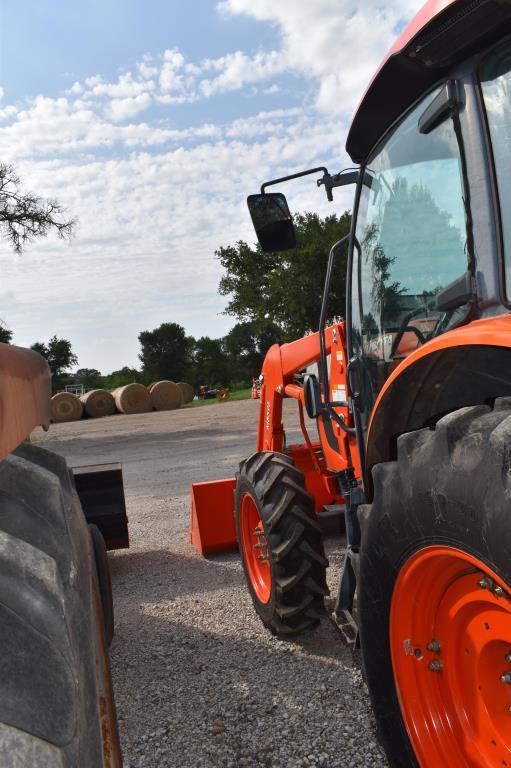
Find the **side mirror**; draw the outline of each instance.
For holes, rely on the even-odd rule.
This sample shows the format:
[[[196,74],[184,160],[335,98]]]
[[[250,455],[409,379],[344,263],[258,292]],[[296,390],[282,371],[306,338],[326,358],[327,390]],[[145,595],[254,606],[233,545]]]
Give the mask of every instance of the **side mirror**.
[[[252,194],[246,199],[257,237],[262,249],[267,252],[275,252],[295,248],[296,244],[295,230],[285,196],[281,193]]]

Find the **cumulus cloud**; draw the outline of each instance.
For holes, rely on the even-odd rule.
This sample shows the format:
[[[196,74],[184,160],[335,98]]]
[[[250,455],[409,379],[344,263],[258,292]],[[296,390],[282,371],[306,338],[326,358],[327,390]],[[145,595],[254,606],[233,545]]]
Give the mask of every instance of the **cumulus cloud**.
[[[422,0],[395,0],[391,3],[383,3],[379,0],[358,0],[357,4],[350,0],[317,0],[313,3],[298,3],[293,0],[222,0],[217,6],[220,12],[229,15],[243,14],[276,26],[280,32],[282,47],[278,54],[289,70],[317,80],[318,86],[316,104],[323,111],[342,113],[352,112],[379,61],[384,57],[402,26],[410,19],[422,4]]]
[[[113,98],[109,105],[108,111],[112,119],[116,122],[131,118],[148,108],[151,103],[151,96],[146,91],[133,97],[119,98]]]

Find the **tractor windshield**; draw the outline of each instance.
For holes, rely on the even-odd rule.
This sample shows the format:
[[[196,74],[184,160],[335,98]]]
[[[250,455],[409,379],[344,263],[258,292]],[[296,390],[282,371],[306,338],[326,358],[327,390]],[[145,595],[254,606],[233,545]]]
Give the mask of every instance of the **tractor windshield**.
[[[505,280],[507,299],[511,299],[511,220],[509,214],[511,207],[511,176],[509,170],[509,149],[511,145],[511,41],[508,39],[491,52],[483,61],[481,69],[481,83],[493,150],[499,193],[502,216],[502,228],[505,257]]]
[[[365,408],[363,422],[367,421],[379,390],[394,367],[408,354],[429,339],[453,327],[466,314],[466,306],[444,314],[436,310],[435,295],[467,270],[465,210],[459,148],[451,119],[447,120],[426,135],[419,133],[418,120],[436,94],[436,90],[408,115],[379,148],[365,168],[373,180],[362,189],[356,226],[357,247],[354,252],[351,291],[352,354],[363,359],[365,375],[362,389]]]

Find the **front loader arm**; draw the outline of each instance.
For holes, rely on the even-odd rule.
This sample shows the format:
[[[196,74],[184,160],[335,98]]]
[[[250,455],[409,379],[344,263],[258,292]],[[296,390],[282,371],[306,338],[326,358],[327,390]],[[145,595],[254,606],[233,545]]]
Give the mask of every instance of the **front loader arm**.
[[[268,350],[262,369],[261,402],[259,417],[257,444],[257,451],[284,451],[284,429],[282,421],[282,402],[285,394],[298,400],[301,414],[304,404],[304,389],[294,383],[294,374],[307,366],[320,361],[320,349],[319,332],[310,335],[282,346],[274,345]],[[321,393],[324,400],[326,394],[332,401],[347,402],[346,357],[344,323],[337,323],[325,329],[325,342],[326,354],[330,356],[330,393]],[[351,453],[356,450],[356,441],[348,439],[347,435],[327,418],[318,417],[318,427],[322,451],[328,468],[333,471],[340,471],[351,465]],[[345,405],[340,405],[337,410],[349,427],[350,415]]]

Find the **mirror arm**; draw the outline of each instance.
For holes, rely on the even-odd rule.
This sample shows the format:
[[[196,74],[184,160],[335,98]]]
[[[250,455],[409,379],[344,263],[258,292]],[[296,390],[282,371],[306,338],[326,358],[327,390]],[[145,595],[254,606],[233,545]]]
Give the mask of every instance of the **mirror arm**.
[[[312,169],[296,173],[282,177],[266,182],[261,185],[261,194],[264,194],[266,187],[290,180],[294,179],[315,173],[321,172],[325,175],[329,176],[328,171],[325,167],[321,166]]]

